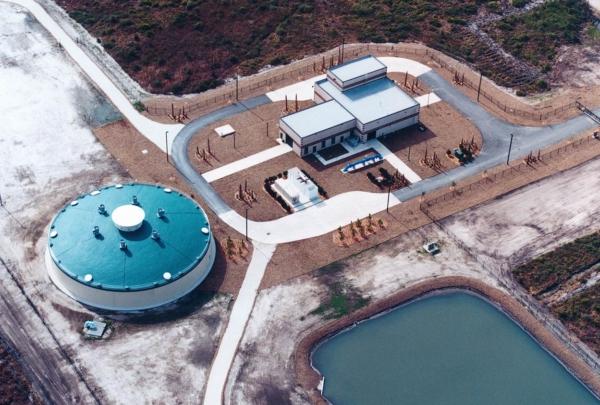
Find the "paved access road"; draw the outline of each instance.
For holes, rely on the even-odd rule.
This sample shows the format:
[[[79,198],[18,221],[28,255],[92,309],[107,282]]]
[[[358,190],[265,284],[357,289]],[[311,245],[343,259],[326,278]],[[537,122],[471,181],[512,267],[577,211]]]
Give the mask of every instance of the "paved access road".
[[[510,133],[514,134],[511,160],[516,160],[545,147],[557,143],[594,127],[593,122],[583,115],[556,125],[541,127],[528,127],[511,124],[491,114],[480,105],[474,102],[435,72],[428,68],[421,70],[420,79],[428,85],[442,100],[446,101],[474,123],[481,132],[484,144],[481,153],[473,163],[455,168],[444,173],[420,181],[407,188],[396,191],[390,203],[391,206],[443,187],[501,164],[506,161],[510,139]],[[348,192],[331,198],[320,204],[277,220],[262,222],[249,221],[249,235],[252,239],[266,243],[278,244],[318,236],[336,229],[341,225],[356,219],[385,209],[387,202],[387,195],[380,193]],[[241,233],[245,233],[245,219],[225,203],[212,187],[202,177],[194,168],[188,158],[187,152],[189,143],[194,134],[207,125],[251,108],[271,102],[267,96],[260,96],[228,106],[192,121],[181,130],[173,143],[172,154],[176,166],[222,220]]]

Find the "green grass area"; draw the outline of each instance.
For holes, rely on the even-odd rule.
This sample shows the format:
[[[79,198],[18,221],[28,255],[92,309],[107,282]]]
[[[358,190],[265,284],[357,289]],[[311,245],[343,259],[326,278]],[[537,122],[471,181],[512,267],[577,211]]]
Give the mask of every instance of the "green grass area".
[[[335,282],[327,286],[329,289],[329,294],[326,300],[315,309],[310,312],[311,315],[320,315],[327,319],[336,319],[348,314],[368,304],[369,300],[368,298],[362,296],[353,288],[340,282]]]
[[[574,274],[586,269],[600,261],[600,231],[578,239],[570,243],[564,245],[529,262],[514,269],[513,274],[520,283],[534,295],[538,295],[560,284],[568,279]]]
[[[579,43],[581,33],[586,23],[590,21],[591,13],[588,3],[584,0],[553,0],[524,14],[505,18],[490,26],[490,35],[502,45],[504,49],[514,55],[546,70],[556,57],[559,47],[563,45]]]

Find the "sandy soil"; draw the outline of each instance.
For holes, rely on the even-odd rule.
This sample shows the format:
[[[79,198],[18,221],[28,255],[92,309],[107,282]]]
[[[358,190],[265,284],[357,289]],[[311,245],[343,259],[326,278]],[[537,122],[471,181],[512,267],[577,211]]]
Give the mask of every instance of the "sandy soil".
[[[108,182],[132,181],[129,173],[98,143],[91,128],[120,117],[90,85],[87,80],[32,18],[15,7],[0,2],[3,23],[0,27],[0,86],[4,91],[0,95],[4,130],[0,138],[0,191],[4,205],[0,210],[0,333],[22,356],[33,377],[34,386],[42,398],[50,403],[196,403],[202,394],[207,371],[227,318],[231,295],[206,293],[200,290],[170,307],[164,308],[148,317],[115,318],[113,332],[109,340],[87,341],[81,336],[82,321],[97,316],[95,312],[78,304],[59,291],[49,280],[43,260],[47,224],[60,207],[75,196]]]
[[[510,265],[537,255],[558,244],[575,238],[598,227],[592,220],[598,215],[598,204],[589,191],[600,188],[597,177],[592,175],[600,166],[600,161],[594,160],[482,205],[402,235],[368,250],[281,284],[261,291],[231,372],[226,394],[227,404],[254,402],[272,398],[298,403],[308,403],[307,393],[296,384],[294,345],[299,343],[309,331],[324,324],[323,319],[310,312],[326,300],[329,288],[333,282],[345,285],[344,291],[352,291],[375,303],[420,282],[448,276],[468,277],[513,296],[529,319],[533,317],[544,325],[540,333],[551,333],[551,338],[561,343],[550,349],[565,359],[580,358],[589,364],[598,365],[597,357],[513,281],[508,272]],[[442,246],[442,253],[433,258],[418,251],[425,240],[438,240]],[[598,375],[588,374],[594,384],[598,384]],[[507,222],[510,226],[506,232],[501,231]],[[532,226],[538,227],[539,232],[531,232]],[[544,195],[544,203],[540,202],[539,195]],[[569,352],[563,353],[564,347],[570,347]]]
[[[442,164],[441,171],[456,167],[456,163],[446,157],[446,151],[456,148],[463,139],[470,142],[472,139],[478,147],[482,148],[482,138],[478,129],[467,119],[445,102],[440,102],[421,108],[420,120],[426,128],[426,132],[421,132],[416,128],[408,128],[395,136],[382,140],[382,143],[409,165],[422,179],[439,174],[439,172],[420,163],[427,151],[429,159],[436,153]]]

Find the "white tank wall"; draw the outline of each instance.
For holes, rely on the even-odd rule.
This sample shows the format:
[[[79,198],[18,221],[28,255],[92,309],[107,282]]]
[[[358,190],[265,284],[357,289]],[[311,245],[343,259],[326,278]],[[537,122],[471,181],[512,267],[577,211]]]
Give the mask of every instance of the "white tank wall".
[[[136,291],[112,291],[89,287],[69,277],[58,268],[47,249],[45,255],[46,263],[50,277],[56,286],[70,297],[86,305],[107,310],[122,311],[131,311],[142,310],[160,306],[169,303],[182,297],[189,293],[201,283],[209,274],[215,261],[216,249],[214,240],[211,235],[208,250],[200,263],[191,271],[182,277],[162,286],[146,290]],[[166,267],[164,271],[170,271]]]

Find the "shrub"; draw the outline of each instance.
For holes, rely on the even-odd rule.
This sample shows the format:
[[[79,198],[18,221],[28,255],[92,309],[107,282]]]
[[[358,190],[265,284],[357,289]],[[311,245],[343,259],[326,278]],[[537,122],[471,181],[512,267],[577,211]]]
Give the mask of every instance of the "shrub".
[[[146,106],[142,102],[138,100],[139,101],[135,101],[133,104],[134,107],[137,111],[142,112],[146,110]]]

